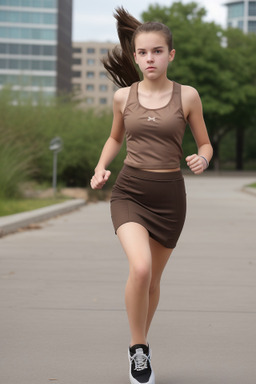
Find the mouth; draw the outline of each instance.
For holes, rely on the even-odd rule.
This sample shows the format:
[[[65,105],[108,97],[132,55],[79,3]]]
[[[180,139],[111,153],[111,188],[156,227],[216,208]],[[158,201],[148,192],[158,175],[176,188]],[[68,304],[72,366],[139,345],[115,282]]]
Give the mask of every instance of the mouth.
[[[152,66],[150,66],[145,69],[147,70],[155,70],[156,68]]]

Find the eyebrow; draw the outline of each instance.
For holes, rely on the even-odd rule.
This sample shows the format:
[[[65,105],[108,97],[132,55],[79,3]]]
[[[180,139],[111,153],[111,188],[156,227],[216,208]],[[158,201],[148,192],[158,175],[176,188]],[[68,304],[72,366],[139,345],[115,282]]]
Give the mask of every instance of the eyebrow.
[[[159,48],[163,49],[165,47],[161,46],[159,46],[151,48],[154,50],[157,49],[161,49]],[[146,50],[146,48],[137,48],[137,50]]]

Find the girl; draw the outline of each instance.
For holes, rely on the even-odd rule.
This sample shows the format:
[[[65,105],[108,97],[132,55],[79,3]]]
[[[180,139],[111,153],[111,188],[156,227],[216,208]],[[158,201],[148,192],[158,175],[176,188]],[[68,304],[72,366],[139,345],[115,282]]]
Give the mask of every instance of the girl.
[[[113,123],[110,135],[104,147],[90,184],[93,189],[101,189],[109,178],[111,172],[106,169],[118,153],[126,136],[127,155],[122,169],[113,188],[111,199],[111,214],[114,228],[129,261],[129,275],[126,287],[125,300],[131,335],[131,339],[128,354],[130,364],[129,375],[131,384],[147,383],[154,384],[155,380],[151,364],[151,353],[147,339],[148,332],[159,301],[161,276],[168,260],[178,240],[184,223],[186,210],[186,200],[184,182],[180,167],[180,162],[182,155],[182,141],[186,125],[189,123],[198,148],[198,153],[186,157],[187,165],[195,175],[201,174],[208,166],[212,156],[212,150],[203,117],[201,102],[197,91],[192,87],[181,85],[167,78],[168,64],[174,60],[175,52],[172,46],[172,36],[170,30],[161,23],[149,22],[142,24],[122,8],[118,8],[115,15],[122,50],[115,49],[110,53],[104,63],[105,67],[112,76],[115,83],[122,87],[114,94],[113,111]],[[133,61],[138,65],[143,77],[141,81]]]

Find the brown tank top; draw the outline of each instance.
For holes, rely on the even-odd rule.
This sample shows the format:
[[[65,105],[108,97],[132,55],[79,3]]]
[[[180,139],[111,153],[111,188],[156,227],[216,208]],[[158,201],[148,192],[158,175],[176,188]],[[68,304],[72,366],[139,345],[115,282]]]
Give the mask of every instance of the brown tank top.
[[[181,98],[181,85],[173,81],[173,90],[171,98],[167,105],[163,107],[155,109],[149,109],[140,105],[138,98],[138,89],[139,81],[130,86],[130,91],[124,113],[124,124],[126,135],[127,154],[124,163],[132,167],[144,169],[172,169],[180,167],[180,162],[183,153],[182,148],[182,142],[186,125],[186,121],[183,112]]]

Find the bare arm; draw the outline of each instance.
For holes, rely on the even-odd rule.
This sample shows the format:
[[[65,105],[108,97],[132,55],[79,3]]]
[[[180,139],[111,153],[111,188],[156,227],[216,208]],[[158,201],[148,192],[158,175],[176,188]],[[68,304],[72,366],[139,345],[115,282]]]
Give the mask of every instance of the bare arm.
[[[198,148],[198,153],[186,157],[187,164],[193,173],[198,174],[203,172],[208,166],[213,154],[213,150],[211,145],[206,127],[204,120],[201,100],[198,93],[194,88],[190,87],[183,87],[183,92],[182,99],[183,103],[184,113],[187,117],[190,127]]]
[[[123,101],[122,92],[117,91],[114,97],[113,106],[113,120],[111,132],[109,137],[106,142],[104,146],[98,163],[95,169],[95,173],[91,180],[91,185],[92,189],[101,189],[105,184],[111,175],[110,171],[106,169],[108,166],[117,155],[121,149],[124,137],[124,130],[122,110],[122,105]]]

